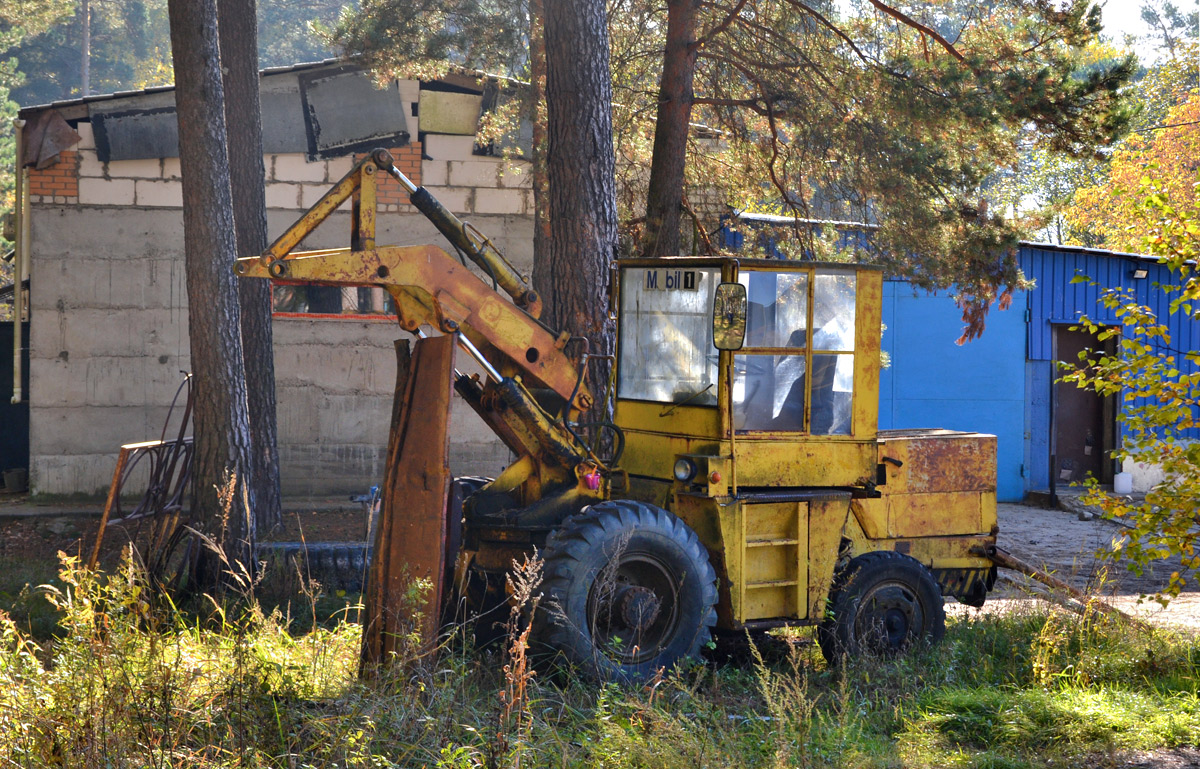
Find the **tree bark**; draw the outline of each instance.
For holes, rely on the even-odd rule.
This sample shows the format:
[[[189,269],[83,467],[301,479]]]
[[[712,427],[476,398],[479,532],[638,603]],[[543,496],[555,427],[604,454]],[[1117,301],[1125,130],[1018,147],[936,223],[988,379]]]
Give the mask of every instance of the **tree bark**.
[[[260,255],[268,246],[259,85],[256,0],[218,0],[219,32],[224,91],[224,105],[237,256]],[[264,280],[239,280],[238,285],[244,365],[246,375],[252,451],[251,481],[255,503],[254,513],[258,528],[266,532],[282,523],[273,354],[271,282]]]
[[[90,95],[90,51],[91,47],[90,38],[91,15],[90,10],[90,0],[81,0],[79,11],[82,26],[81,49],[81,96],[86,97]]]
[[[549,200],[549,183],[547,167],[547,132],[545,95],[546,61],[544,30],[544,0],[530,0],[530,42],[532,118],[532,183],[534,206],[533,254],[535,264],[548,257],[550,237]]]
[[[604,289],[617,242],[615,179],[611,106],[612,96],[605,0],[557,0],[545,4],[546,76],[550,241],[545,257],[535,262],[533,283],[545,302],[544,318],[551,327],[589,338],[591,354],[611,354],[614,345],[613,324],[609,321]],[[592,366],[589,377],[598,405],[603,395],[608,366]]]
[[[693,102],[693,81],[699,47],[695,45],[699,0],[668,0],[668,22],[646,207],[646,219],[642,251],[643,256],[654,257],[678,254],[680,246],[680,215],[683,193],[686,146]]]
[[[225,127],[223,86],[220,65],[216,0],[169,0],[168,7],[173,53],[182,181],[185,265],[189,311],[189,335],[195,387],[193,476],[194,488],[193,518],[222,548],[233,572],[252,573],[255,525],[249,480],[252,465],[236,280],[231,266],[236,252]]]

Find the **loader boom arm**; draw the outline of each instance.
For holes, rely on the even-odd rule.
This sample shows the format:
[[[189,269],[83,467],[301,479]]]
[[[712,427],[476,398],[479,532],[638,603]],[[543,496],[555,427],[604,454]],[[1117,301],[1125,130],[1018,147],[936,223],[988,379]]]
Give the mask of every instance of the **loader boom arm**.
[[[487,239],[449,212],[423,188],[415,186],[395,168],[387,151],[377,150],[361,161],[261,255],[238,259],[235,270],[240,277],[333,286],[381,287],[393,297],[401,328],[420,336],[425,325],[456,338],[458,345],[472,355],[486,372],[482,378],[456,373],[455,389],[519,458],[496,480],[517,505],[529,506],[550,496],[577,507],[579,499],[604,494],[596,480],[603,464],[573,430],[568,419],[593,407],[593,397],[582,377],[582,370],[563,350],[572,337],[554,332],[537,319],[541,299]],[[433,245],[377,246],[375,240],[377,174],[382,170],[398,178],[417,208],[426,214],[457,250],[474,261],[488,277],[486,281],[442,248]],[[348,200],[353,204],[350,247],[310,251],[295,251],[302,241]]]
[[[570,335],[556,333],[536,319],[542,305],[538,296],[492,244],[448,211],[425,188],[416,186],[395,168],[386,150],[377,150],[361,161],[260,256],[238,259],[235,272],[241,276],[340,286],[379,286],[394,298],[401,327],[413,333],[426,324],[444,333],[461,333],[502,377],[520,377],[526,386],[547,388],[575,410],[586,411],[593,403],[590,391],[581,381],[577,366],[563,352]],[[509,302],[483,280],[438,246],[375,247],[375,201],[376,175],[382,164],[408,191],[413,202],[459,250],[472,259],[514,302]],[[348,199],[353,201],[353,220],[350,247],[306,252],[293,250]]]

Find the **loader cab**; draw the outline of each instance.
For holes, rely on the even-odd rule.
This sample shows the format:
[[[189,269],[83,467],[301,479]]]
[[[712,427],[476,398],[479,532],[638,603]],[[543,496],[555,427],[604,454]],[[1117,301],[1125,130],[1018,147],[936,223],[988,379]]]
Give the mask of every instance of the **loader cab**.
[[[615,299],[618,321],[616,388],[616,422],[627,438],[623,466],[631,476],[653,486],[671,481],[676,458],[693,455],[722,478],[709,489],[715,495],[732,492],[731,484],[748,487],[866,486],[875,471],[879,364],[881,270],[866,265],[715,258],[622,259]]]

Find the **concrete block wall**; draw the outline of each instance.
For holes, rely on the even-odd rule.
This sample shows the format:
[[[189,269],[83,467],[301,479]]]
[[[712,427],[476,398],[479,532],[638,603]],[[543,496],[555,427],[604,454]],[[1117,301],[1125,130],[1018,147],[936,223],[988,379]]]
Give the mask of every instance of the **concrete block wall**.
[[[118,217],[111,207],[33,205],[32,214],[30,381],[30,477],[35,493],[97,493],[108,487],[119,445],[159,437],[170,401],[181,379],[180,371],[189,368],[185,282],[182,255],[182,218],[179,209],[121,209]]]
[[[32,281],[31,294],[30,482],[35,494],[101,493],[108,487],[120,444],[158,438],[182,370],[189,369],[188,314],[183,256],[182,189],[177,158],[99,162],[89,124],[76,126],[83,139],[42,180],[74,179],[76,195],[54,186],[31,190]],[[381,481],[395,373],[394,340],[406,335],[387,319],[278,317],[274,324],[281,463],[285,494],[352,494]],[[474,157],[461,138],[426,135],[426,143],[400,149],[409,167],[449,209],[473,222],[527,275],[532,267],[532,204],[527,167],[506,160]],[[276,237],[352,167],[352,157],[308,161],[303,155],[271,155],[264,158],[270,238]],[[454,473],[494,475],[510,461],[508,452],[458,398],[451,415],[451,465]],[[442,243],[435,227],[409,206],[396,203],[394,211],[380,211],[377,241],[382,244]],[[340,211],[307,239],[304,248],[343,246],[348,243],[349,212]]]

